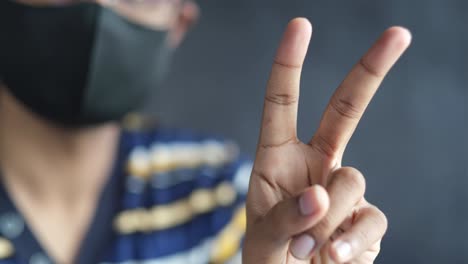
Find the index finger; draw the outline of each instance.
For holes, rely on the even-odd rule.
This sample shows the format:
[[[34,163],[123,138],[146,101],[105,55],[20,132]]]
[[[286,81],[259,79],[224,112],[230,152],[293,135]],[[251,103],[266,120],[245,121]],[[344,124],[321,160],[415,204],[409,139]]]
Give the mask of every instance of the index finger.
[[[296,126],[300,79],[303,62],[305,58],[310,40],[312,28],[310,23],[307,19],[301,18],[296,18],[289,23],[279,46],[273,65],[265,96],[264,108],[260,136],[259,146],[267,147],[278,146],[296,139]]]
[[[398,59],[409,45],[411,40],[411,36],[408,30],[400,27],[392,27],[384,32],[382,35],[354,67],[333,95],[323,115],[317,132],[309,143],[324,154],[330,157],[335,158],[340,157],[358,124],[366,108],[385,76]]]

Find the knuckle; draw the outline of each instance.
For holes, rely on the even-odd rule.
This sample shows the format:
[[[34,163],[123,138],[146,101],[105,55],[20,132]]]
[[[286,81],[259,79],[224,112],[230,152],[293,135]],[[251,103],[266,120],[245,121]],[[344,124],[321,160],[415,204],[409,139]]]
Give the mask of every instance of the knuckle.
[[[333,111],[337,112],[340,116],[347,118],[356,120],[360,118],[362,112],[361,108],[356,105],[355,103],[350,100],[334,95],[330,101],[330,105]]]
[[[332,159],[338,151],[339,147],[337,144],[332,143],[323,136],[319,134],[316,134],[313,140],[309,145],[315,150],[327,158]]]
[[[329,217],[324,217],[319,224],[318,223],[315,227],[314,226],[310,232],[310,234],[315,240],[319,245],[324,244],[329,238],[332,234],[334,230],[334,225]]]
[[[288,93],[268,93],[265,97],[265,101],[278,105],[280,105],[287,106],[296,104],[298,101],[298,97]]]
[[[362,58],[359,61],[358,65],[368,74],[377,78],[380,78],[384,76],[385,75],[381,73],[372,67]]]
[[[361,242],[358,243],[363,246],[365,245],[369,245],[371,243],[369,234],[367,230],[365,229],[360,229],[362,230],[357,230],[355,234],[357,240]]]
[[[374,234],[376,231],[379,236],[380,239],[386,232],[388,227],[388,220],[386,216],[381,210],[376,207],[372,205],[368,205],[370,206],[362,209],[363,210],[362,214],[366,219],[367,225],[369,230],[375,230]]]
[[[348,189],[351,192],[356,192],[360,195],[358,196],[363,196],[365,192],[366,186],[366,182],[364,177],[361,172],[354,168],[349,167],[345,167],[336,171],[336,175],[338,176],[338,179],[341,179],[343,183],[344,188]]]
[[[375,216],[375,220],[376,224],[383,227],[385,233],[388,227],[388,219],[384,213],[379,209],[375,207],[374,206]]]

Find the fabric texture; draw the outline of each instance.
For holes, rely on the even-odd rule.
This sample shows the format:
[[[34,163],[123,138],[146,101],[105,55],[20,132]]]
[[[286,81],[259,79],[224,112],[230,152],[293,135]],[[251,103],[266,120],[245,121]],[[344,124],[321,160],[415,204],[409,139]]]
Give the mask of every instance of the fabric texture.
[[[201,135],[187,130],[162,128],[152,129],[137,128],[133,126],[122,131],[118,157],[111,176],[101,195],[99,205],[75,263],[240,263],[240,250],[245,229],[245,209],[244,204],[252,164],[249,159],[240,156],[237,146],[231,141],[213,136]],[[36,240],[0,183],[0,264],[26,263],[35,264],[54,263]]]

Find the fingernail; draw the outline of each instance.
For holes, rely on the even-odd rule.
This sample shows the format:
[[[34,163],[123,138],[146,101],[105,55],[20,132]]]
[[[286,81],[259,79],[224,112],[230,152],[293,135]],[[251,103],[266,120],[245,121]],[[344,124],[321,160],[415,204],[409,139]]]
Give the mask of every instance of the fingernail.
[[[351,254],[351,245],[348,243],[343,241],[339,241],[335,243],[335,248],[339,261],[346,261],[350,258]]]
[[[312,193],[309,191],[307,191],[300,196],[299,201],[299,208],[302,215],[307,216],[313,214],[314,210],[315,210],[314,205],[312,201],[313,201]]]
[[[315,244],[315,240],[309,235],[305,234],[303,234],[298,237],[294,238],[292,242],[291,241],[290,250],[292,255],[298,259],[306,259],[310,254],[314,248]]]

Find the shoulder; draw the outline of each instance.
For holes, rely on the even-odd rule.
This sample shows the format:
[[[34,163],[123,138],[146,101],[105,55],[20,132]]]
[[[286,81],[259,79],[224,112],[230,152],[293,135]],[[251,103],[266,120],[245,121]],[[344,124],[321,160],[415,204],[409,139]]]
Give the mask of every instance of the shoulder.
[[[115,217],[114,226],[121,239],[140,233],[139,239],[145,239],[143,244],[149,248],[161,248],[161,250],[144,252],[149,254],[145,259],[155,259],[164,260],[178,256],[184,259],[194,253],[200,251],[198,255],[206,260],[210,259],[216,263],[220,263],[234,255],[240,246],[245,225],[245,211],[244,206],[252,164],[251,160],[240,152],[236,142],[222,137],[180,128],[165,128],[153,126],[145,129],[125,129],[122,134],[122,142],[125,184],[122,202],[122,211]],[[118,260],[135,258],[131,256],[118,256]],[[138,243],[134,241],[125,244]],[[180,240],[186,241],[180,244]]]
[[[189,129],[158,127],[154,126],[143,129],[124,129],[122,133],[121,145],[122,153],[121,165],[125,176],[124,197],[122,206],[125,212],[148,207],[155,209],[167,208],[174,209],[171,213],[186,217],[177,221],[170,221],[166,223],[159,223],[153,222],[154,226],[149,227],[141,226],[128,227],[124,224],[119,228],[121,232],[133,232],[142,229],[158,230],[168,228],[191,221],[194,217],[221,209],[234,209],[242,205],[246,197],[252,165],[251,159],[241,153],[237,144],[233,141],[220,136],[201,133]]]
[[[183,128],[157,126],[153,121],[134,121],[132,126],[124,126],[121,139],[121,147],[125,157],[123,159],[126,171],[131,176],[150,181],[160,187],[168,187],[181,181],[189,180],[187,173],[195,177],[211,177],[214,181],[225,180],[235,183],[238,191],[242,193],[246,192],[247,184],[242,179],[248,179],[252,165],[250,157],[241,153],[238,145],[235,141],[218,135],[205,133]],[[133,119],[142,118],[134,115]],[[163,179],[167,176],[171,179]]]

